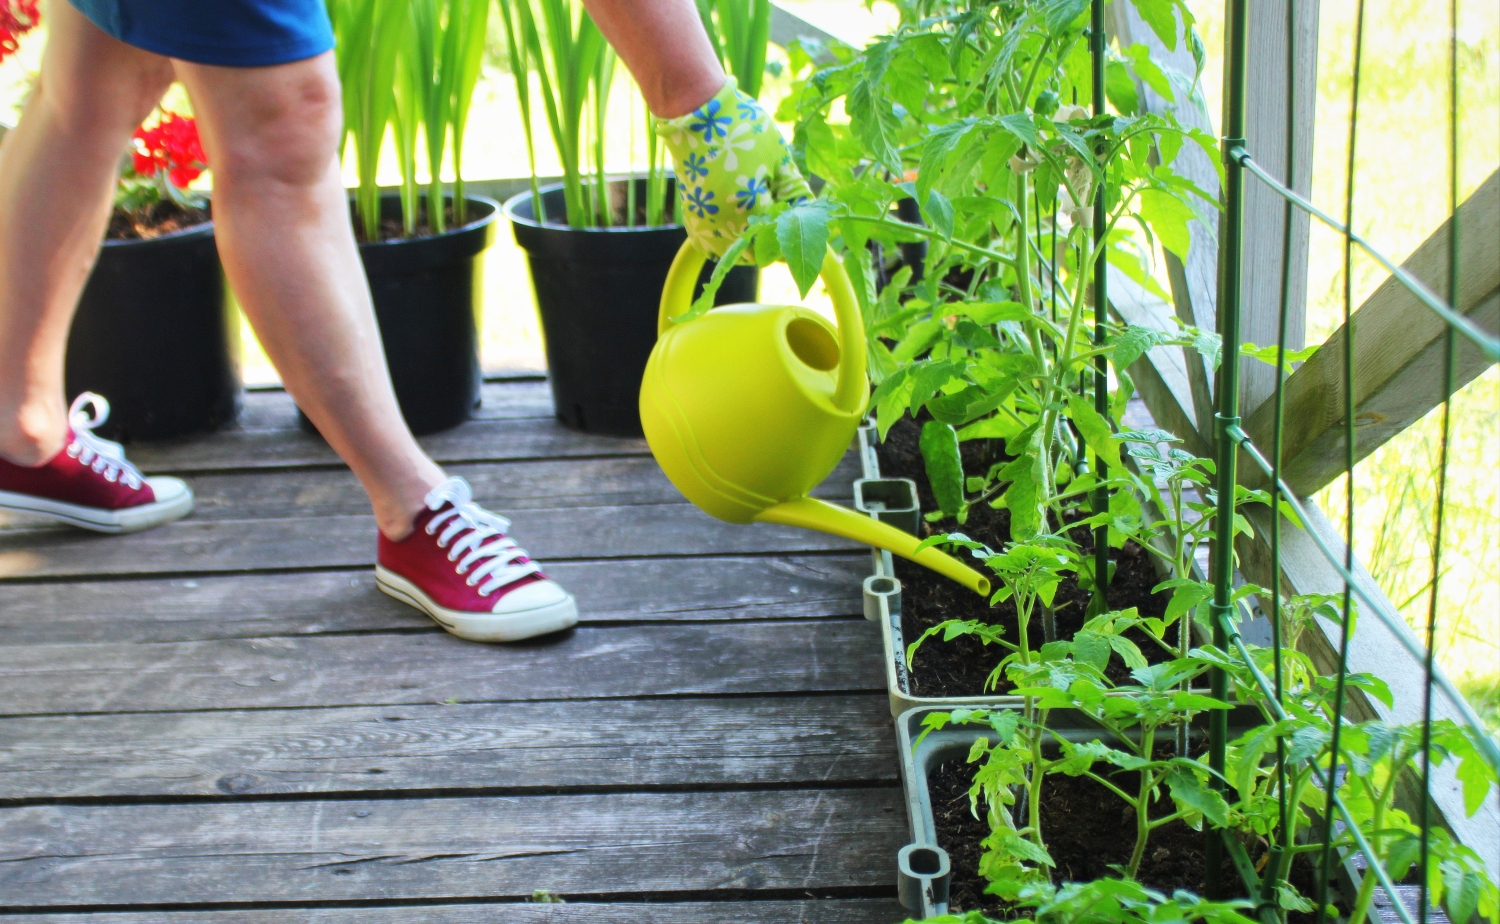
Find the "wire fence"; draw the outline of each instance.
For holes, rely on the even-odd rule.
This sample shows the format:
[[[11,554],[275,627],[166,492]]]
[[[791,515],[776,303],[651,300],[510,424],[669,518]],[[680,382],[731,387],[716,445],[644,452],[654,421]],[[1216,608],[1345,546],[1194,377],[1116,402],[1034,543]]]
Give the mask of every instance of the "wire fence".
[[[1246,142],[1248,28],[1249,0],[1230,0],[1227,10],[1226,123],[1222,141],[1225,216],[1220,255],[1220,329],[1226,348],[1216,387],[1215,439],[1217,516],[1211,562],[1213,635],[1216,648],[1234,651],[1280,721],[1292,719],[1283,655],[1289,643],[1285,609],[1291,604],[1281,587],[1284,517],[1273,512],[1270,529],[1270,572],[1278,577],[1270,593],[1271,676],[1241,638],[1235,553],[1235,497],[1242,459],[1267,478],[1275,506],[1308,523],[1308,512],[1283,477],[1289,320],[1293,281],[1292,225],[1298,210],[1325,224],[1343,237],[1343,290],[1341,442],[1345,509],[1342,552],[1313,529],[1308,534],[1343,584],[1331,610],[1339,625],[1337,657],[1328,692],[1330,740],[1326,749],[1304,755],[1278,738],[1273,772],[1282,823],[1271,855],[1308,849],[1294,841],[1295,777],[1309,778],[1321,793],[1321,819],[1311,839],[1318,866],[1316,920],[1324,921],[1340,863],[1356,858],[1360,891],[1367,894],[1377,882],[1402,924],[1425,924],[1433,904],[1431,891],[1444,883],[1441,865],[1451,854],[1433,808],[1434,763],[1445,751],[1435,739],[1434,698],[1442,696],[1493,773],[1500,764],[1500,751],[1473,710],[1434,663],[1444,548],[1444,512],[1448,483],[1451,397],[1457,388],[1457,357],[1462,339],[1474,345],[1488,364],[1500,359],[1500,340],[1482,329],[1457,308],[1461,273],[1458,169],[1459,19],[1457,0],[1448,0],[1446,14],[1449,40],[1448,227],[1446,281],[1437,292],[1383,254],[1355,231],[1355,160],[1366,13],[1364,0],[1356,5],[1343,219],[1336,219],[1287,186],[1256,161]],[[1351,279],[1356,248],[1371,257],[1445,326],[1439,399],[1442,419],[1425,633],[1419,644],[1356,579],[1355,465],[1358,459],[1356,328]],[[1343,788],[1350,775],[1371,773],[1368,749],[1350,748],[1350,739],[1368,735],[1350,720],[1349,652],[1356,630],[1356,614],[1380,618],[1421,666],[1423,698],[1418,739],[1410,762],[1392,762],[1389,774],[1416,780],[1415,835],[1411,839],[1356,821]],[[1282,278],[1275,359],[1274,428],[1270,447],[1257,446],[1242,426],[1239,347],[1242,342],[1245,202],[1247,181],[1261,184],[1283,199]],[[1276,920],[1275,900],[1286,865],[1271,861],[1257,871],[1237,840],[1210,839],[1209,876],[1218,874],[1220,851],[1228,851],[1263,919]],[[1294,3],[1286,3],[1287,119],[1283,177],[1298,175],[1293,69],[1297,60]],[[1210,763],[1222,787],[1230,742],[1222,712],[1210,720]],[[1395,883],[1415,870],[1417,899],[1410,908]],[[1212,694],[1227,697],[1231,672],[1221,669],[1211,672]],[[1338,857],[1340,844],[1348,846],[1348,856]]]

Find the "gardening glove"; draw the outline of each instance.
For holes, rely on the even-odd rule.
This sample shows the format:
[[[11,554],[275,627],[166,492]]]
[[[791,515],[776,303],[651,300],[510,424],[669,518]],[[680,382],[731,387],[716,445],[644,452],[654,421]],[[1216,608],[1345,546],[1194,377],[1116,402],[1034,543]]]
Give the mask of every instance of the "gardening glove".
[[[713,257],[720,257],[747,228],[750,215],[777,200],[797,201],[811,197],[811,189],[794,164],[788,146],[765,109],[757,101],[739,91],[732,76],[718,94],[690,114],[673,119],[657,119],[656,126],[674,160],[681,219],[692,241]]]

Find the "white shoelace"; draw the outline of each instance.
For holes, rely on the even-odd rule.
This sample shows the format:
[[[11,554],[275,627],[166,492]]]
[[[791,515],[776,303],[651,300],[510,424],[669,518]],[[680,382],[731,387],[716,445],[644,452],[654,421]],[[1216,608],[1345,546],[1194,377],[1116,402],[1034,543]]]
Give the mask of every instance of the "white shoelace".
[[[467,576],[467,586],[477,586],[479,595],[483,597],[526,576],[540,572],[540,565],[532,561],[516,564],[515,560],[528,554],[506,535],[510,525],[509,520],[473,504],[471,486],[461,477],[452,477],[433,489],[424,500],[430,510],[437,511],[449,502],[452,506],[433,517],[424,528],[428,535],[438,535],[437,545],[442,549],[452,545],[447,558],[457,563],[456,572]]]
[[[76,397],[69,410],[69,421],[73,431],[73,438],[66,448],[67,454],[111,482],[121,482],[131,489],[140,490],[144,481],[142,474],[124,458],[124,450],[120,444],[97,437],[91,431],[106,421],[111,410],[108,401],[100,395],[90,392],[83,392]]]

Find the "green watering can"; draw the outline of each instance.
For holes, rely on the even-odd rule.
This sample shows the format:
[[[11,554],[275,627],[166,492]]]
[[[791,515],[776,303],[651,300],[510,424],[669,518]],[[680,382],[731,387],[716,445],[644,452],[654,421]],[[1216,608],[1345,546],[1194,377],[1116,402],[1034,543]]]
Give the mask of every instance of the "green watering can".
[[[917,552],[918,538],[868,516],[808,496],[834,469],[852,443],[868,398],[863,327],[853,288],[841,262],[830,250],[820,272],[834,305],[838,329],[806,307],[739,304],[718,307],[686,324],[671,324],[671,318],[688,310],[706,255],[687,241],[673,261],[661,299],[658,339],[647,363],[640,398],[640,416],[651,451],[671,481],[694,504],[714,517],[733,523],[777,523],[829,533],[891,551],[986,595],[991,583],[977,571],[933,547]]]

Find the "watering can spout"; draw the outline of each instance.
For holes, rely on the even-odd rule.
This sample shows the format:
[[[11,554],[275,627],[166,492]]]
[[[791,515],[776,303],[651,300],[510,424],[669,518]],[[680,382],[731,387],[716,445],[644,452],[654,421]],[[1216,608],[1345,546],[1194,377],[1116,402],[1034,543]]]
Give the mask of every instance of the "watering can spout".
[[[977,593],[988,596],[991,589],[990,581],[977,571],[949,555],[931,547],[918,551],[919,539],[886,523],[848,509],[807,497],[799,497],[768,508],[755,517],[755,521],[792,526],[832,534],[890,551],[952,579]]]

